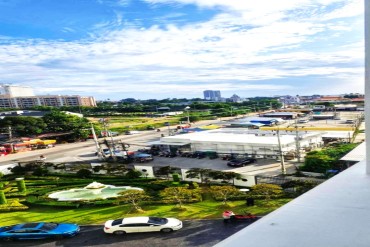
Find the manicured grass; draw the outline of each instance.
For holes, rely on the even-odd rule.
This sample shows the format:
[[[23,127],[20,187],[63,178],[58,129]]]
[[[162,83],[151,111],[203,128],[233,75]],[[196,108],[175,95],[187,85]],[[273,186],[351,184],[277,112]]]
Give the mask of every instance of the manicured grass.
[[[129,213],[131,208],[129,205],[123,205],[107,207],[94,207],[70,209],[62,209],[50,207],[33,207],[26,211],[3,213],[0,214],[1,220],[0,226],[16,224],[16,223],[44,221],[51,222],[67,222],[76,223],[81,225],[88,224],[103,224],[106,220],[132,216],[145,215],[151,215],[167,217],[175,217],[181,219],[204,219],[221,218],[222,212],[226,209],[231,209],[237,214],[242,214],[247,211],[257,215],[265,215],[286,203],[291,199],[279,199],[274,201],[274,206],[262,206],[265,204],[257,201],[255,206],[249,207],[245,207],[245,201],[239,201],[229,202],[228,206],[226,207],[221,206],[221,202],[209,201],[205,201],[197,203],[183,205],[186,210],[176,210],[173,205],[167,205],[143,206],[144,213]]]

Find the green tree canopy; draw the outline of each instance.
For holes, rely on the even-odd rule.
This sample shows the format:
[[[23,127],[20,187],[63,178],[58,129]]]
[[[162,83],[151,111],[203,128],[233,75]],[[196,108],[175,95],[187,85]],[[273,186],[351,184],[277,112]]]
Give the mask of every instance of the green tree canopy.
[[[248,192],[249,196],[254,198],[263,199],[267,201],[271,199],[271,198],[275,198],[280,197],[283,193],[282,187],[278,185],[272,184],[257,184],[252,187],[250,192]]]
[[[0,125],[2,129],[3,132],[7,132],[9,127],[10,127],[12,132],[14,135],[23,136],[30,136],[40,134],[45,130],[46,126],[45,122],[40,118],[18,116],[20,117],[4,117],[6,118],[0,120]]]
[[[119,193],[120,196],[116,199],[119,201],[125,202],[126,203],[130,203],[135,211],[138,212],[139,212],[143,211],[139,204],[143,201],[144,201],[150,198],[143,190],[127,190],[125,191]]]
[[[47,126],[45,131],[50,132],[63,133],[70,132],[73,139],[87,138],[87,137],[90,132],[89,130],[90,128],[88,120],[75,115],[67,114],[65,112],[57,111],[53,111],[44,115],[43,118],[44,121]]]
[[[209,178],[207,177],[212,170],[211,169],[195,168],[191,168],[190,170],[186,171],[186,177],[189,178],[198,178],[201,180],[201,184],[202,183]]]
[[[227,203],[227,202],[231,196],[236,196],[241,194],[241,193],[238,189],[233,186],[232,186],[226,185],[228,186],[212,186],[210,187],[210,191],[213,197],[216,198],[222,198],[222,202],[225,206]]]
[[[188,201],[191,197],[192,199],[193,194],[196,193],[196,190],[192,190],[185,187],[168,187],[170,188],[166,188],[161,192],[161,196],[165,198],[166,199],[170,200],[177,204],[180,207],[178,208],[182,208],[183,201]]]

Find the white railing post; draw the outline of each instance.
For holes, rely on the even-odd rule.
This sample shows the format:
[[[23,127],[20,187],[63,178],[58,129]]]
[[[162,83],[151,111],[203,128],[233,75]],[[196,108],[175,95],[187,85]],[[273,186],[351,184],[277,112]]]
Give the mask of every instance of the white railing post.
[[[366,0],[364,1],[365,7],[365,117],[365,130],[367,142],[366,149],[366,173],[370,175],[370,140],[369,142],[370,136],[370,0]]]

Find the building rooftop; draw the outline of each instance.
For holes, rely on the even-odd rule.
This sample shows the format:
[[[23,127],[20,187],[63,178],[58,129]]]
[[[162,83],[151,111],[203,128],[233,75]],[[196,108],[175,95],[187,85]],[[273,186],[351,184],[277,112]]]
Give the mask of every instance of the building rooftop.
[[[257,144],[268,146],[278,146],[278,140],[277,136],[271,133],[265,134],[261,131],[258,135],[257,132],[242,130],[220,129],[216,129],[218,130],[213,130],[197,132],[186,134],[164,137],[161,138],[161,142],[170,143],[195,143],[199,142],[218,143],[235,143],[246,144],[244,143],[259,145]],[[294,143],[296,138],[295,134],[280,134],[280,139],[282,146]],[[300,135],[303,137],[310,136],[314,136],[318,133],[309,133],[305,134],[301,132]]]

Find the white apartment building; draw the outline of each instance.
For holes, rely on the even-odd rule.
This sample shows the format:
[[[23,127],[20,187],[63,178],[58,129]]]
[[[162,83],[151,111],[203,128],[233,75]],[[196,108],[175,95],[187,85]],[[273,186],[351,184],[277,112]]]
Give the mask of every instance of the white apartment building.
[[[97,107],[96,102],[94,97],[74,95],[70,96],[62,95],[51,95],[35,96],[31,87],[5,84],[0,84],[0,108],[28,108],[38,106],[50,106],[54,107],[71,106],[76,106]]]
[[[94,97],[87,97],[75,95],[73,96],[57,95],[37,96],[9,97],[0,95],[0,108],[28,108],[38,106],[50,106],[54,107],[71,106],[77,106],[96,107],[96,102]]]
[[[27,86],[23,86],[6,84],[0,84],[0,96],[14,97],[31,96],[35,96],[35,95],[32,88]]]

